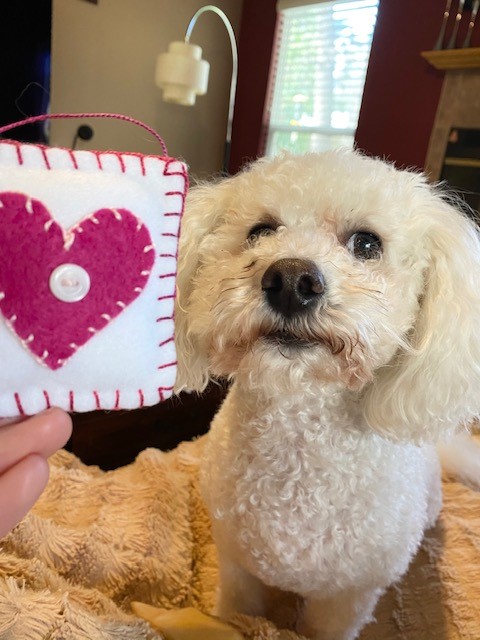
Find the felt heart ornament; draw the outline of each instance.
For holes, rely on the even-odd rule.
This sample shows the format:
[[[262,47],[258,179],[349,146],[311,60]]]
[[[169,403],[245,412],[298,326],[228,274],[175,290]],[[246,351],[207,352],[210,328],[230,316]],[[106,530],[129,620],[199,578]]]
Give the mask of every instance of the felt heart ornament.
[[[55,220],[42,202],[23,193],[3,191],[0,195],[0,211],[2,223],[0,229],[0,310],[10,328],[18,337],[26,348],[44,365],[52,370],[60,369],[79,349],[106,327],[136,299],[145,288],[155,260],[155,249],[147,227],[128,209],[102,208],[84,218],[67,231]]]
[[[188,186],[187,165],[169,155],[160,135],[144,123],[120,114],[77,113],[37,115],[22,122],[0,126],[0,417],[31,415],[55,405],[72,413],[100,410],[126,410],[152,406],[169,398],[173,393],[177,368],[174,329],[178,249],[182,218]],[[128,151],[72,149],[6,140],[1,136],[14,127],[52,119],[112,119],[144,129],[155,139],[154,155]],[[51,136],[61,140],[63,134],[50,129]]]

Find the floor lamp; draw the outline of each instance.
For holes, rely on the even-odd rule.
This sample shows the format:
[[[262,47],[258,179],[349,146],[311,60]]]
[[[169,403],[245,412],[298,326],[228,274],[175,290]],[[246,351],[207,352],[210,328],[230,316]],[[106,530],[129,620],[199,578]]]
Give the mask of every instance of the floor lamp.
[[[171,42],[168,47],[168,52],[160,54],[157,59],[155,82],[163,91],[163,99],[168,102],[189,106],[194,106],[197,95],[204,95],[207,91],[210,64],[202,58],[202,48],[190,42],[191,34],[199,16],[206,12],[213,12],[221,18],[227,30],[231,44],[232,56],[232,70],[226,138],[223,162],[223,173],[227,176],[230,156],[233,117],[238,70],[238,60],[237,47],[233,28],[228,18],[224,12],[214,5],[205,5],[194,14],[189,23],[186,32],[184,42],[179,41]]]

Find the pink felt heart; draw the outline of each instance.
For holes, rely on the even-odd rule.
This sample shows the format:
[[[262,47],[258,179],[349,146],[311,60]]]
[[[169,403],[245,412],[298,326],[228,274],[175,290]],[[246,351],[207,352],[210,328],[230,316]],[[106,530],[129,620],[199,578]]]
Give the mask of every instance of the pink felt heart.
[[[154,263],[155,252],[148,229],[127,209],[100,209],[66,232],[53,218],[45,206],[39,201],[20,193],[2,192],[0,198],[0,309],[8,324],[32,354],[52,370],[60,368],[83,345],[117,316],[143,291]],[[80,300],[73,302],[61,300],[50,281],[53,272],[61,265],[75,265],[74,272],[87,273],[90,281],[88,293]],[[60,286],[71,287],[67,274]]]

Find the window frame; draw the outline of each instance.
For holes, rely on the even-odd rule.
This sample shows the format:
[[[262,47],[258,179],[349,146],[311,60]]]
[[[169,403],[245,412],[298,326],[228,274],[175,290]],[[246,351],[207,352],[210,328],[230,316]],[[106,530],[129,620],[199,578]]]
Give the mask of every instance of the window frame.
[[[379,0],[371,0],[376,3],[376,15],[368,47],[368,53],[364,70],[360,97],[355,127],[338,127],[321,125],[317,126],[294,124],[272,124],[272,113],[275,96],[275,89],[279,67],[282,63],[281,57],[282,51],[282,40],[284,28],[285,10],[297,8],[304,8],[310,5],[318,5],[327,3],[334,4],[343,4],[354,3],[359,0],[277,0],[277,21],[274,38],[274,43],[271,60],[262,125],[262,133],[259,148],[259,155],[272,155],[272,138],[276,132],[289,132],[293,134],[321,135],[327,138],[342,137],[350,139],[352,148],[355,143],[355,137],[368,67],[376,23],[378,16]],[[332,94],[335,82],[332,78]]]

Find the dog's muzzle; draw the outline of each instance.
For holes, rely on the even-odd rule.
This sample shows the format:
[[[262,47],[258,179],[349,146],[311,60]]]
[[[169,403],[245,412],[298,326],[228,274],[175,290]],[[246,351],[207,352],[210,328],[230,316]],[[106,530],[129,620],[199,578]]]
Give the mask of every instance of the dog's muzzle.
[[[325,292],[325,282],[323,276],[313,261],[294,258],[279,259],[270,265],[265,272],[262,278],[261,284],[264,295],[270,307],[275,311],[288,318],[311,310],[317,306]]]

